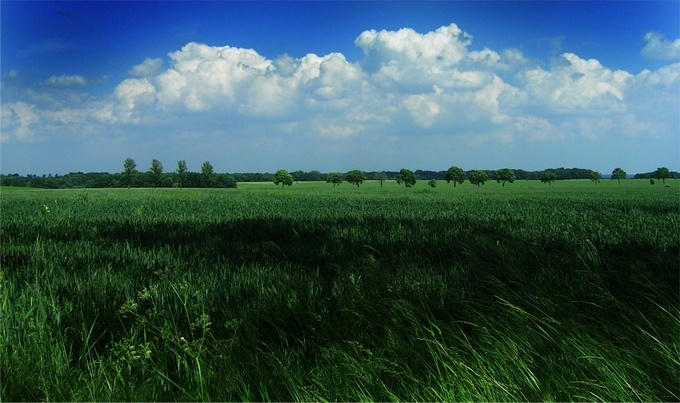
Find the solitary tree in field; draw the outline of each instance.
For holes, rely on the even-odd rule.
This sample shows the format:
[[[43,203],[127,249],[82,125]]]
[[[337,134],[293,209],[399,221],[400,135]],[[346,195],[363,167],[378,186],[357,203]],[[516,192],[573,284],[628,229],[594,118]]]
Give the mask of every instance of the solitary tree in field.
[[[282,188],[286,186],[291,186],[293,183],[293,176],[284,169],[281,169],[276,172],[274,176],[274,181],[275,185],[282,184]]]
[[[187,161],[182,160],[178,161],[178,166],[177,170],[179,181],[179,186],[181,190],[183,184],[186,180],[187,174],[187,166],[186,162]]]
[[[331,172],[326,175],[326,182],[328,183],[332,183],[334,187],[339,186],[343,181],[343,176],[341,173],[337,172]]]
[[[461,168],[456,166],[451,166],[447,171],[445,177],[447,183],[453,182],[455,188],[457,183],[461,184],[465,181],[466,177],[465,171]]]
[[[383,184],[386,179],[387,181],[387,175],[383,172],[376,172],[374,176],[374,180],[377,180],[380,184],[381,187],[383,187]]]
[[[473,171],[470,175],[469,180],[471,184],[479,186],[484,184],[488,179],[488,175],[483,171]]]
[[[665,184],[665,179],[670,177],[670,172],[668,168],[666,167],[659,167],[655,172],[655,176],[657,179],[661,179],[664,184]]]
[[[502,183],[503,187],[507,181],[508,182],[513,183],[515,179],[515,175],[514,173],[511,169],[507,168],[504,168],[499,170],[494,173],[494,178],[497,182],[498,183]]]
[[[621,179],[626,179],[626,172],[622,169],[617,167],[617,168],[614,169],[611,176],[611,179],[616,179],[619,185]]]
[[[556,173],[547,171],[543,173],[540,179],[542,183],[548,183],[551,187],[552,182],[554,182],[557,178],[557,177]]]
[[[346,181],[355,185],[358,187],[366,178],[365,179],[365,174],[363,171],[359,170],[354,170],[347,172],[345,175],[345,179]]]
[[[151,174],[152,180],[154,187],[161,186],[162,184],[163,164],[158,160],[153,158],[149,172]]]
[[[403,168],[400,171],[395,177],[396,182],[399,184],[404,183],[405,187],[410,187],[416,184],[416,177],[414,172],[408,169]]]
[[[591,171],[589,175],[590,180],[596,183],[596,184],[600,184],[599,183],[602,178],[602,174],[600,172],[596,171]]]
[[[437,186],[437,181],[434,179],[432,179],[428,181],[428,185],[433,188]]]
[[[134,160],[128,157],[124,162],[124,172],[123,172],[125,183],[129,189],[132,185],[134,177],[137,173],[136,164]]]
[[[206,188],[211,187],[212,187],[214,180],[214,171],[213,167],[209,161],[205,161],[202,165],[201,170],[202,177],[204,184]]]

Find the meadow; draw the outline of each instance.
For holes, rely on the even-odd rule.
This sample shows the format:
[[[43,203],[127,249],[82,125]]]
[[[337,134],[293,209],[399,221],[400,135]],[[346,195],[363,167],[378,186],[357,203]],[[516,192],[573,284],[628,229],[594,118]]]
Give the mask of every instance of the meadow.
[[[551,186],[535,181],[517,181],[512,184],[454,185],[439,181],[435,189],[422,182],[409,189],[388,180],[383,187],[371,180],[359,186],[300,182],[284,189],[269,183],[239,183],[238,189],[114,189],[18,190],[1,189],[0,344],[0,401],[266,401],[376,401],[680,401],[680,183],[676,179],[651,185],[645,180],[623,180],[620,185],[613,181],[557,181]]]

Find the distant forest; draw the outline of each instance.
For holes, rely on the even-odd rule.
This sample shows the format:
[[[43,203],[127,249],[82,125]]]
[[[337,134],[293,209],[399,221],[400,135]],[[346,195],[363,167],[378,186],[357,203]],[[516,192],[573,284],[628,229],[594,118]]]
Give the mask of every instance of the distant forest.
[[[158,187],[165,188],[180,187],[179,176],[177,172],[162,173],[160,178],[149,172],[137,172],[128,185],[124,173],[93,172],[89,173],[74,172],[63,175],[44,175],[40,176],[31,174],[24,176],[17,174],[0,174],[0,185],[49,189],[82,188]],[[274,173],[214,173],[207,177],[202,173],[196,172],[187,172],[181,187],[188,188],[235,188],[238,182],[272,182],[274,178]],[[539,180],[544,172],[555,172],[557,180],[580,179],[588,179],[592,170],[577,168],[556,168],[542,171],[527,171],[519,169],[513,169],[516,180]],[[316,170],[307,172],[298,170],[290,172],[295,182],[310,181],[325,181],[326,175]],[[420,180],[445,180],[446,171],[415,170],[416,177]],[[656,177],[654,172],[634,174],[633,179],[647,179]],[[388,179],[392,179],[399,173],[396,171],[382,171]],[[373,179],[378,172],[366,172],[366,178]],[[680,178],[680,172],[670,172],[670,178]],[[489,170],[486,173],[491,177],[493,171]],[[603,174],[603,178],[609,178],[610,174]],[[472,170],[466,172],[468,177]]]

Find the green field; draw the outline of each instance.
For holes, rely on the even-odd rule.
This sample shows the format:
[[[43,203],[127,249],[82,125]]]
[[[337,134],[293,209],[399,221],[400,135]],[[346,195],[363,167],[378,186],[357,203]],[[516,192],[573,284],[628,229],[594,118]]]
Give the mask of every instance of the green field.
[[[587,181],[557,181],[551,186],[535,181],[517,181],[512,184],[454,185],[439,181],[435,189],[422,182],[411,188],[368,181],[360,186],[300,182],[284,189],[269,183],[239,183],[238,189],[146,189],[0,190],[1,214],[0,325],[0,400],[174,401],[312,400],[507,401],[680,401],[680,182],[604,181],[598,184]]]

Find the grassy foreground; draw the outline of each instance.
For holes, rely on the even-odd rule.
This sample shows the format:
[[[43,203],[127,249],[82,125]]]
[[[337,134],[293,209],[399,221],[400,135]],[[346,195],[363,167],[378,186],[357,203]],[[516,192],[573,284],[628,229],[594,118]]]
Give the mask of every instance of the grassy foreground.
[[[562,181],[550,186],[536,182],[498,184],[427,187],[424,182],[409,190],[388,181],[383,189],[373,182],[360,186],[299,183],[283,190],[271,184],[240,184],[238,189],[211,190],[147,189],[30,191],[1,192],[0,345],[0,401],[70,400],[119,401],[220,400],[339,400],[536,401],[540,400],[637,401],[680,401],[680,201],[677,180],[651,186],[646,181],[621,182]]]

